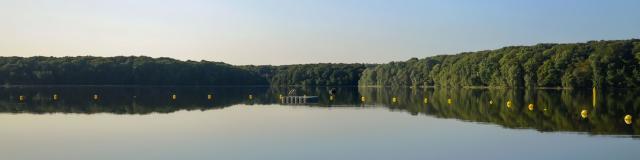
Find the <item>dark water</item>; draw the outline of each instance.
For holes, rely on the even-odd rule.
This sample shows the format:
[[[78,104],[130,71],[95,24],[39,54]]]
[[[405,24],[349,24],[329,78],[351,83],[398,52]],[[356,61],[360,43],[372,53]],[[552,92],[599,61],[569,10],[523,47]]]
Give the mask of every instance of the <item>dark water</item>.
[[[462,159],[466,158],[499,159],[637,159],[640,131],[638,90],[624,89],[597,90],[594,96],[592,89],[580,90],[458,89],[444,88],[415,89],[405,88],[375,88],[339,87],[332,98],[328,92],[330,87],[105,87],[0,87],[0,147],[0,159]],[[318,102],[309,104],[286,104],[279,97],[292,89],[296,89],[296,95],[320,96]]]

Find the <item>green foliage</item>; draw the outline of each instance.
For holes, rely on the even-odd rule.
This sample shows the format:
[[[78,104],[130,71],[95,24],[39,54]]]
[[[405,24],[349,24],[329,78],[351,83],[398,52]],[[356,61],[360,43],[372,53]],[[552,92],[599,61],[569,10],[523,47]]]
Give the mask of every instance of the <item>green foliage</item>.
[[[49,57],[31,57],[27,58],[17,57],[0,57],[0,83],[14,85],[266,85],[270,84],[275,85],[356,85],[366,65],[360,64],[316,64],[269,66],[234,66],[219,62],[199,61],[183,61],[167,58],[133,57],[65,57],[61,58]]]
[[[281,66],[243,66],[243,68],[254,72],[266,78],[271,85],[309,85],[322,86],[357,85],[361,75],[367,66],[363,64],[334,64],[322,63],[320,64],[285,65]]]
[[[60,58],[48,57],[0,57],[0,83],[15,85],[269,85],[319,85],[404,86],[463,86],[514,87],[566,87],[570,88],[591,87],[640,87],[640,39],[631,40],[591,41],[586,43],[564,44],[540,44],[532,46],[514,46],[493,50],[463,53],[454,55],[440,55],[421,59],[413,58],[404,62],[392,62],[381,65],[349,64],[314,64],[271,66],[234,66],[220,62],[198,61],[183,61],[167,58],[133,57],[67,57]]]
[[[65,57],[61,58],[47,57],[31,57],[27,58],[17,57],[0,57],[0,83],[16,85],[263,85],[268,83],[265,79],[252,72],[225,63],[204,61],[197,62],[193,61],[183,61],[167,58],[133,57]]]
[[[370,67],[365,70],[359,82],[363,86],[478,86],[499,87],[562,87],[573,88],[597,86],[602,87],[640,87],[640,39],[631,40],[597,41],[591,41],[586,43],[564,44],[540,44],[532,46],[513,46],[494,50],[464,53],[453,55],[442,55],[420,59],[413,58],[404,62],[396,62]]]

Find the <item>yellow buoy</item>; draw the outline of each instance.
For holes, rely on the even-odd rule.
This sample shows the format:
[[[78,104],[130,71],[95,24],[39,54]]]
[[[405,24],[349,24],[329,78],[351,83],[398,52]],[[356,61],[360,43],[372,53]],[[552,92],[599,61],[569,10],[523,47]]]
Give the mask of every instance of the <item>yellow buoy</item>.
[[[397,102],[397,98],[396,97],[392,97],[392,102],[395,103]]]
[[[587,118],[588,116],[588,111],[586,110],[582,110],[580,113],[581,117],[583,118]]]
[[[597,88],[593,87],[592,92],[592,103],[593,107],[596,107],[596,101],[597,103],[596,99],[597,95],[596,97],[596,89]]]
[[[208,100],[212,100],[213,99],[213,95],[212,94],[208,94],[207,98]]]
[[[490,99],[489,104],[493,104],[493,101],[491,100]]]
[[[57,94],[53,94],[53,100],[58,100],[58,95]]]
[[[334,100],[334,96],[332,94],[329,98],[330,101],[333,101]]]
[[[366,98],[365,100],[365,96],[362,96],[361,99],[362,102],[365,102]]]
[[[452,104],[452,99],[449,98],[447,101],[448,104]]]
[[[429,103],[428,102],[428,98],[426,96],[423,101],[424,101],[425,104]]]
[[[248,98],[251,100],[253,99],[253,95],[249,94]]]
[[[25,96],[19,96],[19,101],[24,101],[25,100]]]
[[[511,108],[512,106],[512,102],[511,101],[507,101],[506,104],[508,108]]]
[[[96,94],[94,94],[93,97],[94,100],[98,100],[99,98],[100,97]]]
[[[632,124],[632,116],[627,114],[627,115],[624,116],[624,119],[625,123],[629,125]]]
[[[177,95],[173,94],[171,97],[172,100],[176,100],[177,99]]]
[[[528,108],[531,112],[532,110],[533,112],[534,106],[533,104],[529,104],[528,107]]]

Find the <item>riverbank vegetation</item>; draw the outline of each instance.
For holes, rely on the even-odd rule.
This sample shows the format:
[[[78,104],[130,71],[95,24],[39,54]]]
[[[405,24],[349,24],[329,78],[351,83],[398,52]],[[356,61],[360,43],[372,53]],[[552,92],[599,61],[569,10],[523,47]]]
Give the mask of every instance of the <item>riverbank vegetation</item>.
[[[262,78],[255,73],[227,64],[219,62],[199,61],[182,61],[169,58],[129,57],[97,57],[84,56],[80,57],[30,57],[26,58],[20,57],[0,57],[0,83],[12,85],[266,85],[267,81]]]
[[[0,57],[0,83],[7,85],[349,85],[356,86],[361,74],[366,67],[362,64],[309,64],[273,66],[269,65],[259,66],[235,66],[219,62],[201,61],[182,61],[169,58],[132,57],[100,57],[83,56],[79,57],[26,57]]]
[[[334,64],[330,63],[287,65],[235,66],[220,62],[200,61],[182,61],[169,58],[131,57],[93,57],[89,56],[71,57],[0,57],[0,83],[7,85],[301,85],[334,86],[356,85],[365,86],[419,86],[486,87],[571,88],[610,87],[640,87],[640,39],[626,40],[594,41],[583,43],[559,44],[541,44],[530,46],[514,46],[493,50],[463,53],[452,55],[439,55],[420,59],[415,58],[402,62],[393,62],[378,65],[360,64]]]
[[[256,66],[244,66],[242,67],[253,72],[265,78],[272,85],[303,85],[326,86],[342,86],[347,85],[354,86],[358,85],[358,81],[360,78],[361,74],[367,67],[367,65],[361,64],[339,64],[322,63],[318,64],[308,64],[290,65],[274,66],[270,65]]]
[[[567,88],[586,87],[640,87],[640,40],[634,39],[632,40],[593,41],[585,43],[561,44],[540,44],[532,46],[514,46],[493,50],[474,52],[469,52],[452,55],[441,55],[419,59],[415,58],[402,62],[393,62],[368,68],[364,72],[358,84],[362,86],[456,86],[518,87],[563,87]]]

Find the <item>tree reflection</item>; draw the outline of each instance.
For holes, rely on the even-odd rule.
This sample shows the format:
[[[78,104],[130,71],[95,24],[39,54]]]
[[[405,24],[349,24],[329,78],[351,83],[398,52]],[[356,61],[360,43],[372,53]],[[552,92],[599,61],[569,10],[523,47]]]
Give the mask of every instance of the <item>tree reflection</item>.
[[[454,89],[446,88],[422,89],[375,88],[360,88],[359,92],[365,96],[372,97],[372,101],[387,106],[393,110],[405,110],[413,115],[422,114],[443,118],[453,118],[465,121],[480,122],[497,124],[507,128],[531,128],[540,131],[555,131],[586,132],[591,134],[636,135],[640,134],[637,120],[629,119],[625,121],[626,115],[638,115],[640,100],[635,98],[640,92],[636,90],[622,90],[622,89],[603,91],[604,97],[599,97],[595,108],[592,102],[591,91],[575,90],[531,90],[509,89]],[[400,98],[397,103],[388,102],[386,97],[394,97]],[[423,97],[428,97],[430,103],[423,103]],[[582,118],[584,109],[586,113],[585,118]],[[508,102],[513,107],[507,107]],[[453,102],[449,103],[450,98]]]
[[[561,131],[611,135],[640,135],[640,130],[638,118],[640,99],[634,98],[640,96],[640,91],[628,89],[614,89],[599,91],[594,101],[591,90],[578,90],[488,89],[419,88],[395,88],[337,87],[334,95],[329,94],[332,87],[89,87],[18,87],[0,88],[0,113],[28,113],[35,114],[58,113],[74,113],[89,114],[98,113],[131,114],[169,113],[181,110],[203,110],[218,109],[238,104],[256,105],[283,104],[281,97],[286,96],[289,91],[295,89],[297,95],[319,96],[319,102],[310,104],[295,104],[313,107],[360,107],[383,106],[395,111],[405,111],[413,115],[427,115],[440,118],[451,118],[466,121],[496,124],[508,128],[529,128],[544,132],[551,131]],[[361,101],[361,97],[366,97],[366,101]]]

